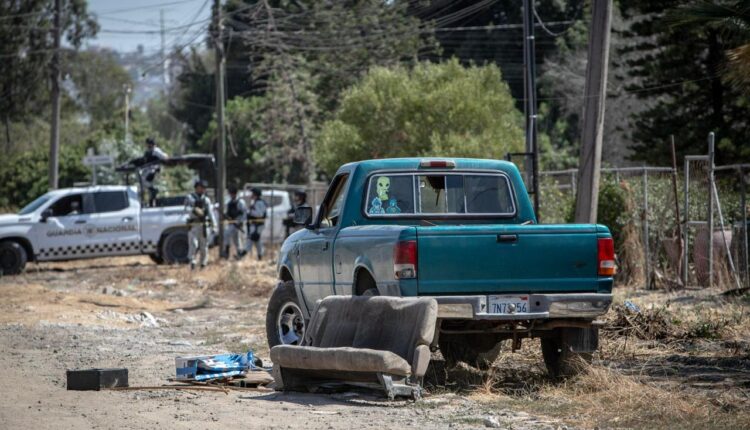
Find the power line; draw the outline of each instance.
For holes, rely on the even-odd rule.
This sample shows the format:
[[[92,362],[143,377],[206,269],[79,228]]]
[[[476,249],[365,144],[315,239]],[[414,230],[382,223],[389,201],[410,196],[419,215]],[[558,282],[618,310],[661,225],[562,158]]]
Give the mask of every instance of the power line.
[[[180,1],[175,1],[153,4],[142,6],[127,8],[105,11],[101,12],[100,15],[106,15],[115,14],[134,11],[154,9],[158,9],[167,6],[168,6],[195,2],[199,0],[178,0]]]

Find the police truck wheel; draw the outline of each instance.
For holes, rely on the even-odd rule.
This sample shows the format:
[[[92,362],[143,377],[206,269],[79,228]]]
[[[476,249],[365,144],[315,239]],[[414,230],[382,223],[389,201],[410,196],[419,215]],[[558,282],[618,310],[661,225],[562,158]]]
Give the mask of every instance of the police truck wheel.
[[[306,324],[300,303],[297,298],[293,281],[286,281],[278,285],[273,292],[268,305],[266,317],[266,325],[267,337],[269,348],[282,344],[299,345],[303,340]]]
[[[0,242],[0,274],[5,275],[13,275],[21,273],[23,270],[27,261],[27,255],[26,251],[19,243],[12,241]]]
[[[162,250],[161,255],[165,263],[170,264],[186,264],[190,261],[188,257],[189,251],[188,231],[179,230],[168,233],[164,239],[162,245]]]

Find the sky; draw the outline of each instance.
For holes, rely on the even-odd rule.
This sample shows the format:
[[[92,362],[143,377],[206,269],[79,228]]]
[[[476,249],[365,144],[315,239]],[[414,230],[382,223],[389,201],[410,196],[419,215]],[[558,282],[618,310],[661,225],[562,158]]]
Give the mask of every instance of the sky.
[[[179,46],[188,42],[199,32],[206,32],[204,27],[210,19],[212,0],[88,0],[89,11],[97,15],[100,31],[96,38],[88,42],[89,46],[107,47],[122,52],[136,51],[139,45],[143,46],[146,54],[158,52],[161,46],[160,25],[160,9],[164,14],[164,25],[166,29],[165,42],[167,52],[173,46]]]

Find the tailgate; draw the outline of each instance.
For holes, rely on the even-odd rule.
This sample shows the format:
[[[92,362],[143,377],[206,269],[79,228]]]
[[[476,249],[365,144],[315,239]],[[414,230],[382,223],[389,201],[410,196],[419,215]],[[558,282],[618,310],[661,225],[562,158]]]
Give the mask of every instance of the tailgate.
[[[480,293],[516,293],[597,292],[599,287],[597,271],[597,231],[595,225],[480,225],[476,226],[442,226],[417,228],[418,248],[418,294],[441,294],[456,295]]]

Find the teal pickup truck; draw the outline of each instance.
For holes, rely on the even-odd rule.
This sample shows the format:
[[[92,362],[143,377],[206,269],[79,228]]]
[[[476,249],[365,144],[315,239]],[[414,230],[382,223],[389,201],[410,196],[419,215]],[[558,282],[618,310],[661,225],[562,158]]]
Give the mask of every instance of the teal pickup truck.
[[[544,359],[550,373],[557,376],[573,373],[580,360],[590,358],[598,343],[597,319],[610,307],[615,261],[613,239],[607,227],[600,225],[538,225],[526,189],[516,165],[505,161],[476,159],[432,159],[402,158],[363,161],[343,165],[335,175],[314,219],[311,207],[299,207],[294,220],[305,227],[287,238],[281,249],[278,266],[279,283],[269,301],[266,323],[269,346],[300,343],[315,302],[329,295],[427,296],[436,298],[439,306],[439,331],[433,344],[448,362],[463,361],[470,365],[486,366],[496,359],[502,341],[511,340],[515,351],[524,338],[540,337]]]

